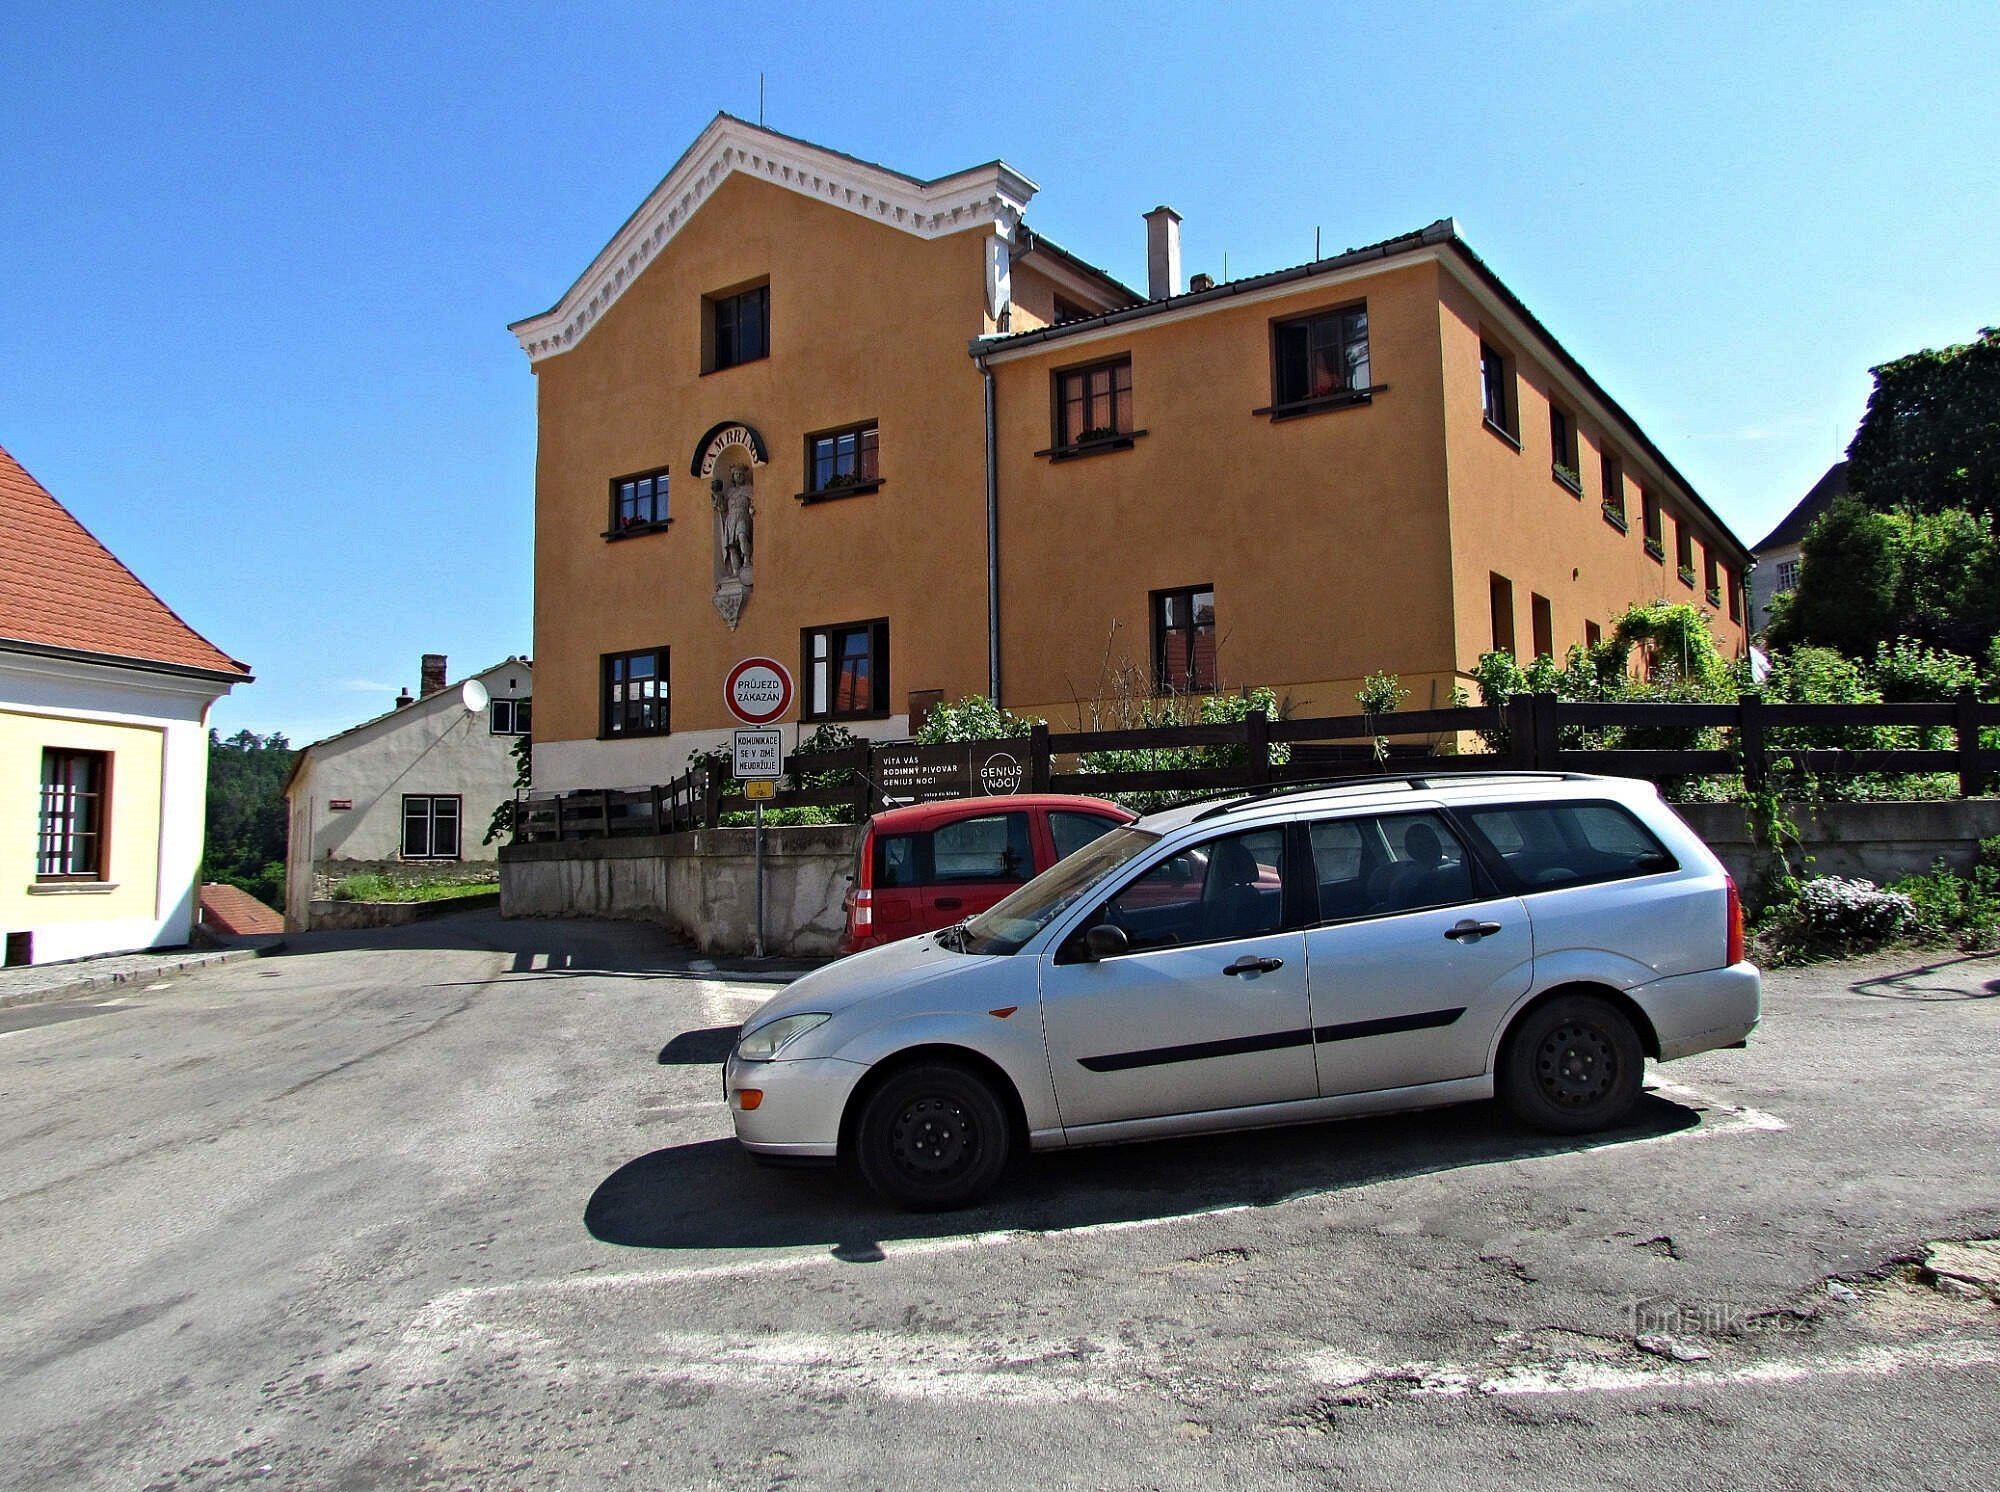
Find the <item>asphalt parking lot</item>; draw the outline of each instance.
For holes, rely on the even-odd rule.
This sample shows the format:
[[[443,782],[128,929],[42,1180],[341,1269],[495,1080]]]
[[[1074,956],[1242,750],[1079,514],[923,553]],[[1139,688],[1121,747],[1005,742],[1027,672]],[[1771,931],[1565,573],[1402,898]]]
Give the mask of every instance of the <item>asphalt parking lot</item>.
[[[715,1063],[769,987],[705,975],[649,928],[599,923],[513,923],[467,914],[392,933],[295,938],[286,954],[171,979],[121,998],[0,1011],[0,1483],[19,1488],[924,1487],[967,1483],[1121,1487],[1984,1487],[2000,1442],[2000,1321],[1980,1249],[1926,1254],[1928,1243],[2000,1235],[2000,960],[1887,961],[1773,975],[1753,1045],[1666,1066],[1628,1129],[1577,1144],[1522,1132],[1490,1104],[1393,1119],[1036,1157],[984,1208],[931,1218],[887,1212],[837,1173],[762,1171],[734,1148]]]

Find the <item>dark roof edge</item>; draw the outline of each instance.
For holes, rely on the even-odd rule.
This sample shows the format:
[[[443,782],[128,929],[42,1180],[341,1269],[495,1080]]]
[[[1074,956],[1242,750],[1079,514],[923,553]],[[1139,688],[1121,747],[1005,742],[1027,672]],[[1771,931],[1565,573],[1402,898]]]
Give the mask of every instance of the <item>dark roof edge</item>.
[[[1724,540],[1735,548],[1739,566],[1746,566],[1755,560],[1751,551],[1629,414],[1568,351],[1484,261],[1454,232],[1447,245],[1514,314],[1518,315],[1555,356],[1563,367],[1629,431],[1631,437],[1714,526]]]
[[[122,667],[180,677],[233,684],[254,682],[254,677],[244,665],[241,672],[209,669],[154,659],[43,644],[20,639],[0,638],[0,651],[56,659]]]
[[[1210,305],[1249,292],[1280,285],[1454,240],[1457,233],[1452,219],[1442,219],[1417,232],[1350,251],[1340,255],[1247,278],[1224,282],[1206,290],[1188,292],[1053,326],[1000,336],[975,338],[969,346],[976,358],[997,350],[1011,350],[1069,337],[1096,328],[1113,326],[1163,312]]]
[[[1843,458],[1832,465],[1766,536],[1753,547],[1753,554],[1798,543],[1814,520],[1838,498],[1849,490],[1846,478],[1848,460]]]
[[[1130,307],[1143,303],[1144,297],[1108,272],[1074,254],[1024,222],[1018,230],[1018,236],[1026,240],[1023,246],[1024,257],[1043,252],[1086,280],[1096,281],[1115,298],[1124,298]]]
[[[307,753],[315,749],[338,741],[386,721],[407,715],[412,708],[426,704],[462,687],[467,682],[511,665],[521,666],[533,674],[532,659],[522,655],[510,655],[504,659],[451,681],[429,695],[422,695],[412,699],[408,705],[395,705],[386,711],[329,735],[295,748],[296,758],[285,784],[285,791],[289,789],[302,767]]]

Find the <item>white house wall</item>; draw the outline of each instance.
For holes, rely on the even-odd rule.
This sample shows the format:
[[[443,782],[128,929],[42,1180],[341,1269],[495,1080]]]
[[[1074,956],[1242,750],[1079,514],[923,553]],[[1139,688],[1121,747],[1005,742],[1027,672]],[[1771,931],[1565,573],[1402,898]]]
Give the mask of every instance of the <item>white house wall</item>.
[[[191,940],[197,905],[197,879],[204,841],[208,756],[207,712],[212,702],[230,691],[226,683],[121,666],[15,654],[0,654],[0,709],[23,716],[156,730],[161,733],[160,815],[157,824],[157,880],[151,907],[139,914],[38,924],[33,910],[0,932],[33,931],[33,961],[37,964],[159,946],[178,946]],[[33,843],[26,846],[25,875],[33,879]],[[13,845],[2,873],[15,874]],[[119,791],[114,763],[113,794]]]

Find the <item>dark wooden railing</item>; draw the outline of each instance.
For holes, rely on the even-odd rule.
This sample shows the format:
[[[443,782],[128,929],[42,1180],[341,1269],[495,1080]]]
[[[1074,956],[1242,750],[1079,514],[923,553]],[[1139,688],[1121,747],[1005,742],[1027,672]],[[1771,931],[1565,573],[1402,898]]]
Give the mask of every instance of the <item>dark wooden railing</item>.
[[[1954,775],[1960,796],[1976,796],[2000,775],[2000,750],[1980,747],[1980,730],[2000,728],[2000,705],[1966,696],[1940,703],[1771,704],[1752,694],[1730,703],[1573,703],[1546,694],[1516,696],[1503,705],[1273,720],[1254,712],[1240,722],[1060,733],[1038,724],[1028,736],[929,748],[877,743],[787,758],[786,770],[837,784],[779,791],[767,808],[833,807],[863,818],[885,806],[930,798],[1025,792],[1198,794],[1391,771],[1558,770],[1607,773],[1655,780],[1738,774],[1756,791],[1784,772],[1820,775],[1935,773]],[[646,835],[717,826],[722,816],[755,807],[718,774],[698,768],[657,787],[522,795],[517,810],[516,842]],[[1087,754],[1182,751],[1205,747],[1212,756],[1198,765],[1128,766],[1121,770],[1084,770]],[[1707,730],[1728,733],[1727,744],[1691,746],[1596,745],[1605,732],[1687,734]],[[1901,727],[1948,744],[1841,746],[1827,738],[1879,727]],[[1481,741],[1461,750],[1462,737],[1477,734]]]

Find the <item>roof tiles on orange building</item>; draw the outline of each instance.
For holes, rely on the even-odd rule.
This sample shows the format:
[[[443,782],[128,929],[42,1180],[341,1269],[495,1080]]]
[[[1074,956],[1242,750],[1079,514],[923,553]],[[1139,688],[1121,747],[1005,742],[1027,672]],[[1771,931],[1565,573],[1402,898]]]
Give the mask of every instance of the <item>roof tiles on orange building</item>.
[[[185,623],[98,540],[4,449],[0,446],[0,647],[13,641],[37,647],[248,678],[249,668],[223,653]]]

